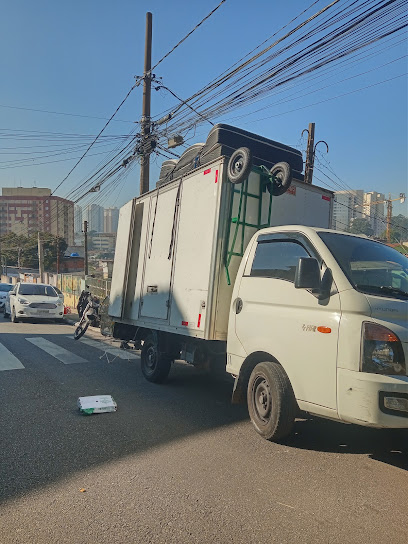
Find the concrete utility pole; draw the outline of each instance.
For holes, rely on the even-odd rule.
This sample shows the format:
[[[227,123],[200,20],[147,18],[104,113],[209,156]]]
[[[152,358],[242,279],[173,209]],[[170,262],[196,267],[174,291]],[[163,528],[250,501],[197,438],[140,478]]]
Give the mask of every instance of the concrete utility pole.
[[[44,283],[44,262],[43,247],[43,243],[41,237],[40,232],[38,232],[38,249],[39,269],[40,283]]]
[[[60,266],[60,260],[59,243],[59,238],[57,235],[56,240],[56,261],[57,275],[59,274]]]
[[[84,268],[85,278],[88,274],[88,221],[84,221],[83,231],[84,235]]]
[[[314,143],[315,123],[309,123],[308,136],[308,140],[306,154],[305,174],[304,179],[305,183],[312,184],[313,171],[314,163]]]
[[[150,117],[151,99],[151,84],[152,76],[151,71],[152,33],[152,13],[146,12],[146,19],[145,51],[144,66],[143,101],[142,119],[141,120],[142,152],[140,176],[140,195],[141,195],[149,191],[149,178],[150,156],[150,138],[151,121]]]

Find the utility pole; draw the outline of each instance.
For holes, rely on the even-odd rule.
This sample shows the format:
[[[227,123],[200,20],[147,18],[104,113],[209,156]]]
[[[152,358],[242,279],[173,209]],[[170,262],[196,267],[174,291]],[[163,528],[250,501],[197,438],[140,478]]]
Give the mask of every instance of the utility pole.
[[[392,209],[392,202],[391,195],[389,192],[389,197],[387,201],[387,213],[386,228],[386,232],[387,242],[390,243],[391,241],[391,229]]]
[[[40,232],[38,232],[38,249],[39,269],[40,283],[44,283],[44,262],[43,247],[43,243],[41,237]]]
[[[85,278],[88,274],[88,221],[84,221],[84,231],[83,229],[84,237],[84,268]]]
[[[56,261],[57,275],[58,277],[60,266],[60,260],[59,243],[59,238],[57,234],[56,241],[56,253],[57,251],[56,257]]]
[[[142,151],[140,177],[140,195],[141,195],[149,191],[149,178],[150,156],[150,139],[151,121],[150,117],[151,99],[151,84],[152,76],[151,71],[152,33],[152,13],[148,12],[146,14],[145,54],[144,62],[143,105],[141,123]]]
[[[304,179],[305,183],[312,184],[313,171],[314,163],[314,143],[315,123],[309,123],[308,136],[308,140],[306,154],[305,174]]]

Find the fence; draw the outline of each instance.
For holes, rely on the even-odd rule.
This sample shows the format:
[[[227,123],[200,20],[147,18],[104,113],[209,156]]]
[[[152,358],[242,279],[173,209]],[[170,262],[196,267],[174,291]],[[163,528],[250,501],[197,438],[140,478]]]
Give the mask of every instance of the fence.
[[[82,276],[67,274],[59,274],[57,279],[56,286],[60,288],[64,295],[65,301],[65,305],[71,307],[72,311],[75,311],[81,293],[87,286],[91,293],[103,300],[110,292],[111,280],[107,280],[95,278],[87,278],[86,283]]]

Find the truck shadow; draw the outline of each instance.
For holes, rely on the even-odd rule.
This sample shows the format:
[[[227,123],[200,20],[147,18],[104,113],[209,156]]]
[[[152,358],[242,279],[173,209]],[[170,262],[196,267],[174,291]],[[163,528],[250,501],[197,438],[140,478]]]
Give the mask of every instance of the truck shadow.
[[[297,449],[353,455],[359,454],[366,455],[371,459],[397,467],[404,470],[408,470],[408,433],[406,429],[374,429],[353,425],[349,425],[316,418],[297,420],[293,435],[285,441],[286,445]]]
[[[254,441],[257,437],[249,421],[246,406],[230,405],[231,382],[205,375],[188,365],[175,363],[166,385],[149,384],[142,376],[139,362],[117,361],[109,365],[98,358],[86,365],[69,365],[69,371],[61,374],[61,367],[51,362],[42,364],[42,389],[32,375],[33,370],[27,365],[27,372],[3,373],[0,394],[3,398],[2,421],[0,432],[0,501],[7,501],[87,471],[95,467],[147,452],[154,456],[154,449],[176,442],[186,441],[195,435],[229,427],[246,422],[239,432],[245,440]],[[285,447],[324,452],[367,455],[372,459],[408,470],[407,447],[407,432],[383,431],[360,428],[317,419],[296,421],[294,436],[286,441]],[[76,408],[77,397],[92,394],[112,394],[118,404],[117,413],[88,416],[81,416]],[[255,445],[258,456],[281,446],[262,442],[262,446]],[[90,360],[91,348],[80,343],[82,355]],[[60,342],[68,347],[73,340],[61,338]]]

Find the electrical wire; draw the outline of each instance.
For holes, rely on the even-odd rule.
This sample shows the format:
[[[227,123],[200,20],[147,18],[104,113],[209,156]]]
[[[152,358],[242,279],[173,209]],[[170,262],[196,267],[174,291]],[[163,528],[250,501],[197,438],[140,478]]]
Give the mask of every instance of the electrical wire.
[[[101,135],[115,116],[116,114],[125,102],[130,95],[133,90],[136,86],[135,83],[128,92],[125,97],[116,109],[115,111],[109,119],[93,141],[84,153],[73,167],[64,178],[57,186],[51,194],[53,195],[57,189],[59,189],[61,186],[75,169],[87,154],[88,152],[96,142]]]
[[[150,73],[151,74],[154,69],[173,52],[177,48],[190,36],[194,33],[197,28],[198,28],[209,18],[217,11],[226,0],[221,0],[221,2],[205,17],[183,38],[167,53],[151,68]]]

